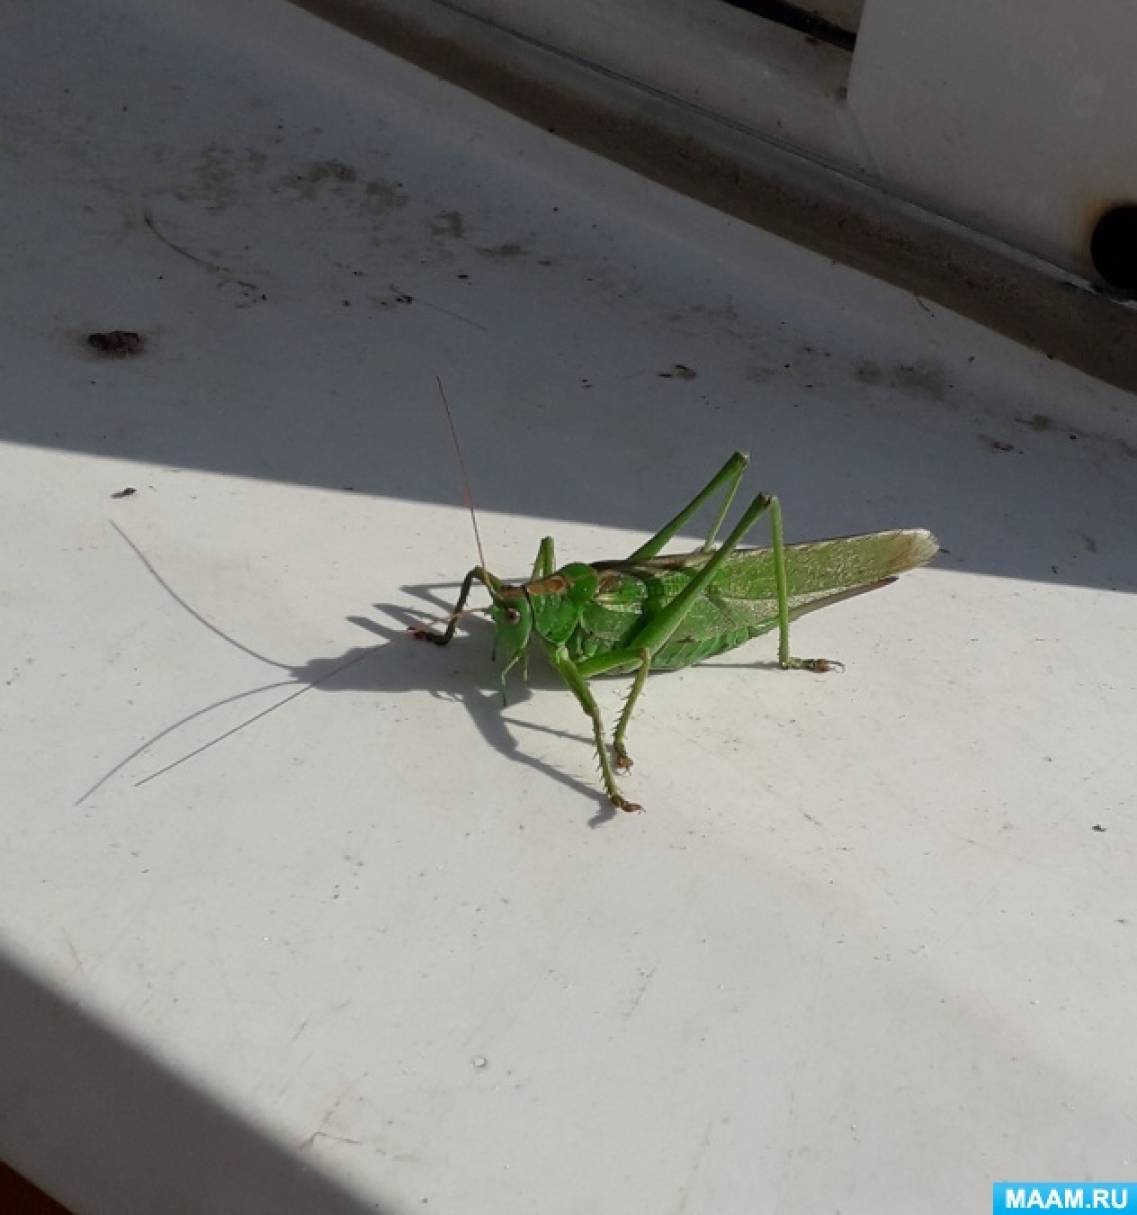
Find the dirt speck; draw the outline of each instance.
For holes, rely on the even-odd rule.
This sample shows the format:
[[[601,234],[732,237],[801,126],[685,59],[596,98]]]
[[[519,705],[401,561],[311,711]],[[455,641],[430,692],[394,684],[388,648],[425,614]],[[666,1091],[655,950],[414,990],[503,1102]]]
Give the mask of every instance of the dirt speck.
[[[1038,432],[1043,432],[1049,430],[1053,424],[1052,418],[1048,415],[1044,413],[1035,413],[1029,416],[1017,416],[1016,419],[1022,425]]]
[[[201,201],[211,213],[223,211],[237,199],[240,187],[238,174],[242,167],[238,155],[229,146],[213,143],[202,148],[191,170],[195,183],[192,189],[177,192],[179,197]]]
[[[89,346],[104,356],[118,358],[135,356],[143,353],[145,346],[145,336],[135,331],[113,330],[111,331],[90,333],[86,340]]]
[[[945,399],[947,386],[944,369],[939,363],[929,360],[920,360],[910,364],[898,364],[894,367],[890,378],[893,386],[914,396],[923,396],[939,402]]]
[[[392,283],[388,294],[384,295],[372,294],[368,296],[368,301],[372,308],[383,311],[395,308],[400,305],[409,305],[414,303],[414,296],[404,291]]]
[[[689,366],[680,363],[676,363],[667,371],[657,373],[660,378],[670,378],[688,381],[693,380],[697,377],[697,371]]]
[[[407,201],[407,196],[403,191],[401,182],[393,182],[382,179],[374,179],[367,182],[365,190],[368,206],[374,214],[381,215],[405,206]]]
[[[348,184],[356,182],[358,178],[357,171],[350,165],[336,159],[329,159],[300,165],[280,180],[280,185],[295,190],[299,197],[309,200],[316,199],[322,184],[326,182]]]
[[[478,247],[477,251],[488,258],[499,260],[511,260],[528,257],[528,251],[520,244],[516,242],[505,242],[495,246],[484,246]]]
[[[437,213],[431,223],[431,235],[436,238],[447,239],[463,239],[465,232],[464,218],[461,213],[455,210],[445,210]]]
[[[137,491],[135,487],[129,486],[115,492],[114,492],[109,496],[113,499],[124,499],[135,495]]]
[[[875,361],[863,359],[854,364],[853,376],[857,381],[865,384],[874,385],[880,384],[884,378],[883,370]]]

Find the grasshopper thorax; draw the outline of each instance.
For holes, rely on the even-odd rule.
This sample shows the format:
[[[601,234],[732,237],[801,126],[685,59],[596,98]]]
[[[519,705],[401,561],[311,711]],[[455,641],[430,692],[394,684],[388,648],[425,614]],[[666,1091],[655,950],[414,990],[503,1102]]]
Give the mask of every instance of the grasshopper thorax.
[[[520,662],[524,674],[527,648],[535,633],[546,645],[556,648],[565,645],[578,625],[584,606],[595,596],[599,578],[594,567],[581,563],[573,563],[550,575],[519,585],[505,584],[490,575],[483,579],[492,597],[490,612],[495,628],[494,653],[502,662],[500,675],[503,693],[508,672]]]
[[[565,644],[579,623],[584,608],[595,596],[600,578],[592,566],[582,563],[571,563],[549,576],[529,582],[524,588],[533,612],[533,626],[538,635],[548,644],[555,647]]]

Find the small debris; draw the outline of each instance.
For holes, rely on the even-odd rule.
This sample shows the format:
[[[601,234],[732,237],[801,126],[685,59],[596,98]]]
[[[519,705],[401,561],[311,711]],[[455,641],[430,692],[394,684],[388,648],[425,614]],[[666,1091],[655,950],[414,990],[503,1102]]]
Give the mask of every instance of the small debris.
[[[692,367],[679,363],[675,363],[669,371],[657,373],[660,378],[672,378],[690,381],[696,379],[697,373]]]
[[[114,330],[105,332],[94,332],[88,335],[87,342],[92,348],[103,354],[113,357],[124,357],[137,355],[143,352],[146,340],[140,333],[133,331]]]
[[[1104,833],[1108,830],[1104,825],[1098,824],[1094,824],[1091,829],[1095,832],[1100,833]]]
[[[992,450],[1003,453],[1011,452],[1015,450],[1014,445],[1006,441],[991,439],[988,444]]]
[[[471,1062],[474,1068],[479,1070],[483,1069],[487,1066],[488,1062],[487,1058],[482,1055],[476,1055],[472,1057]]]
[[[116,499],[122,499],[130,497],[136,494],[137,491],[135,487],[128,486],[111,494],[111,498]]]

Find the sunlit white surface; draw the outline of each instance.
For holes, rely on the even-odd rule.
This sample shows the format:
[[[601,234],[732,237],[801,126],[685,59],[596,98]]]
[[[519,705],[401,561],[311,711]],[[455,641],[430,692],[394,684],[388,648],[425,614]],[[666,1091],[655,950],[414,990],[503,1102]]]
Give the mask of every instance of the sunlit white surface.
[[[1130,399],[928,305],[698,207],[511,119],[281,4],[66,3],[11,14],[0,50],[5,216],[0,482],[4,685],[0,774],[0,1155],[83,1211],[819,1212],[982,1208],[994,1177],[1134,1175],[1133,771],[1136,428]],[[649,813],[611,818],[599,796],[585,717],[541,665],[503,711],[483,623],[443,651],[405,639],[411,612],[442,610],[475,557],[433,380],[438,374],[454,404],[492,569],[523,573],[548,533],[564,561],[626,553],[676,510],[736,446],[754,453],[753,487],[780,493],[791,539],[909,524],[935,529],[948,550],[932,569],[800,623],[794,648],[845,660],[840,678],[772,671],[773,640],[649,684],[628,739],[638,764],[626,787]],[[144,355],[100,360],[84,335],[119,327],[146,335]],[[598,689],[613,716],[620,687]]]

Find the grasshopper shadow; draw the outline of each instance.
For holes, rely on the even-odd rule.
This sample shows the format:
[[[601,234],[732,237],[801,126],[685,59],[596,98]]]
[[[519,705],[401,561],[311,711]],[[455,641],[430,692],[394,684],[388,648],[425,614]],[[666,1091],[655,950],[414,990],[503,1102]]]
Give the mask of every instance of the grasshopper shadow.
[[[509,712],[538,692],[563,690],[555,675],[540,659],[532,664],[527,682],[510,677],[507,705],[503,701],[496,666],[490,662],[491,630],[485,623],[467,633],[459,632],[449,646],[441,648],[414,638],[407,626],[392,628],[366,617],[350,616],[349,621],[383,640],[380,645],[357,647],[334,657],[319,656],[291,669],[294,681],[308,688],[318,687],[324,691],[395,695],[425,692],[438,700],[461,704],[482,741],[514,762],[522,764],[599,804],[588,825],[595,828],[615,817],[615,811],[594,785],[530,753],[518,737],[518,730],[545,733],[580,744],[582,757],[591,753],[590,737],[526,722]],[[383,608],[393,614],[402,615],[397,608]]]
[[[527,753],[510,730],[512,726],[579,741],[591,750],[591,739],[504,716],[500,683],[490,659],[492,628],[474,612],[468,613],[454,642],[443,649],[415,639],[410,630],[425,623],[423,616],[449,612],[457,584],[407,586],[401,589],[423,605],[421,609],[382,603],[372,605],[395,622],[395,628],[360,615],[346,619],[382,641],[382,645],[356,646],[335,655],[318,655],[298,664],[279,661],[237,640],[206,617],[170,585],[142,549],[117,524],[111,526],[159,586],[187,615],[233,648],[281,673],[281,677],[193,709],[155,732],[96,779],[74,803],[79,806],[120,772],[141,773],[141,758],[162,740],[173,737],[187,725],[221,708],[276,690],[292,689],[204,742],[134,780],[136,787],[156,780],[288,705],[309,691],[405,694],[420,692],[462,704],[484,742],[515,761],[530,766],[544,776],[602,803],[589,825],[596,826],[616,816],[614,810],[595,786]],[[509,684],[509,703],[515,705],[529,698],[532,689],[544,691],[562,688],[552,671],[541,661],[533,664],[527,683],[514,677]]]
[[[154,781],[287,706],[293,700],[309,691],[395,695],[426,693],[439,700],[461,704],[482,741],[510,759],[600,804],[588,824],[594,828],[615,817],[615,812],[601,792],[583,776],[573,775],[528,752],[517,736],[518,729],[544,733],[580,744],[582,756],[591,753],[591,739],[585,735],[529,723],[509,713],[509,709],[527,701],[534,691],[563,690],[554,673],[540,659],[531,666],[528,681],[510,678],[507,706],[503,702],[497,667],[489,661],[493,632],[483,620],[457,633],[452,643],[443,649],[415,639],[409,629],[422,618],[394,605],[374,605],[398,622],[392,627],[363,616],[350,616],[347,620],[381,640],[380,644],[356,646],[337,654],[315,656],[296,666],[273,662],[287,676],[194,709],[158,731],[109,769],[76,801],[82,803],[117,774],[131,768],[136,787]],[[176,735],[182,728],[224,706],[269,693],[276,688],[286,693],[205,742],[148,773],[140,761],[159,741]]]
[[[582,756],[591,754],[592,742],[587,733],[553,728],[525,721],[510,712],[539,692],[564,692],[564,687],[540,655],[536,655],[524,681],[515,669],[509,681],[504,703],[499,675],[500,667],[491,661],[492,627],[481,618],[467,619],[450,644],[443,648],[415,638],[410,630],[423,622],[420,617],[393,603],[373,605],[397,623],[394,628],[367,617],[349,616],[348,621],[384,641],[379,646],[359,647],[333,659],[320,657],[292,670],[295,681],[329,690],[395,694],[425,692],[440,700],[461,704],[483,742],[508,758],[598,803],[597,811],[588,822],[592,828],[614,819],[615,811],[606,798],[586,777],[574,775],[530,753],[519,738],[517,731],[543,733],[580,744]],[[420,594],[428,588],[407,587],[407,591]]]

